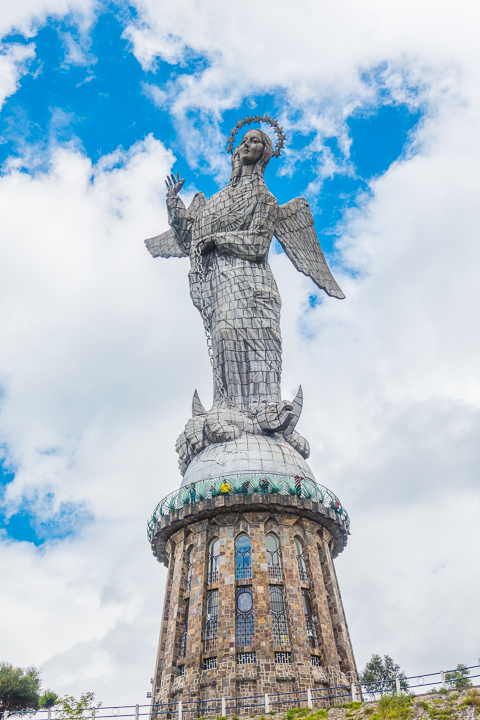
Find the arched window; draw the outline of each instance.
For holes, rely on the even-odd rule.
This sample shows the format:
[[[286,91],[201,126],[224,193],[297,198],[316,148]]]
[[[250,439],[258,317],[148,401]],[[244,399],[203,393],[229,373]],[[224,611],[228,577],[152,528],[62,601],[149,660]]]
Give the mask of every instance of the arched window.
[[[308,578],[306,565],[303,553],[303,546],[299,538],[295,537],[294,539],[296,554],[297,563],[298,567],[300,581],[306,583],[308,582]]]
[[[181,640],[180,654],[180,658],[184,658],[186,656],[187,640],[188,631],[189,611],[189,599],[185,599],[184,619]]]
[[[209,549],[208,568],[207,579],[207,583],[210,584],[218,582],[219,554],[219,539],[215,538],[210,542]]]
[[[218,589],[208,590],[207,597],[206,617],[205,630],[205,651],[215,650],[217,646],[218,624]]]
[[[268,573],[268,577],[274,579],[281,579],[282,577],[281,561],[280,557],[279,542],[277,537],[272,533],[266,534],[265,542],[267,559]]]
[[[251,586],[241,586],[236,589],[236,643],[237,647],[243,647],[253,644],[254,630],[253,595]]]
[[[251,556],[251,542],[249,536],[245,534],[242,534],[237,537],[235,544],[236,554],[236,579],[248,579],[252,577]]]
[[[288,625],[286,612],[284,592],[283,586],[277,585],[270,585],[269,589],[273,636],[273,641],[274,645],[289,645],[289,640]]]
[[[191,582],[193,562],[193,547],[191,547],[187,554],[187,570],[186,589],[186,593],[190,592],[191,588]]]
[[[306,589],[302,589],[303,604],[306,623],[307,633],[307,637],[310,644],[312,648],[318,648],[317,639],[315,626],[313,618],[313,614],[311,602],[310,598],[309,593]]]

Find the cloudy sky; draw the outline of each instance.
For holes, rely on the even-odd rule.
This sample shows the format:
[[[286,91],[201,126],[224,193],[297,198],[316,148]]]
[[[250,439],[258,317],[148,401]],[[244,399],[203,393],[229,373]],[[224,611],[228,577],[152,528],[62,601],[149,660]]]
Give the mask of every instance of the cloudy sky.
[[[352,536],[336,565],[359,668],[375,653],[390,654],[409,675],[475,663],[480,653],[479,606],[480,261],[480,79],[479,8],[472,0],[286,0],[234,3],[229,0],[141,0],[117,4],[93,0],[15,0],[0,8],[0,339],[0,579],[0,660],[41,667],[45,684],[60,693],[94,691],[103,703],[144,702],[153,670],[161,616],[165,570],[152,558],[145,525],[157,502],[180,484],[174,442],[188,418],[195,387],[206,405],[211,401],[211,378],[201,320],[188,298],[188,260],[151,260],[142,240],[167,229],[163,178],[173,168],[185,177],[184,197],[200,189],[210,196],[230,175],[225,142],[237,119],[264,111],[278,118],[289,137],[284,157],[269,164],[266,181],[281,203],[302,194],[311,203],[320,240],[347,298],[341,302],[325,297],[272,245],[271,262],[283,298],[284,398],[292,398],[300,382],[306,395],[300,430],[312,444],[311,466],[318,479],[338,495],[352,517]]]

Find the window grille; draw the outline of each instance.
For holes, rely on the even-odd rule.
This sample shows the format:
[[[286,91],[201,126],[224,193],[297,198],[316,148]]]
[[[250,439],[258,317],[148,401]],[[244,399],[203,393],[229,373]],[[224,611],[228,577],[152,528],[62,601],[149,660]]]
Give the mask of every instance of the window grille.
[[[180,652],[180,656],[181,658],[185,657],[186,653],[187,641],[188,628],[189,610],[189,602],[188,598],[185,602],[185,607],[184,624],[182,634]]]
[[[288,624],[287,619],[283,586],[271,585],[269,587],[273,637],[274,645],[288,645],[289,641]]]
[[[291,652],[285,651],[281,652],[275,652],[275,663],[278,664],[290,664],[292,663]]]
[[[254,652],[247,652],[243,653],[237,653],[237,664],[239,665],[254,664],[256,663],[256,653]]]
[[[303,553],[303,546],[299,539],[295,537],[294,542],[295,542],[296,556],[300,582],[306,583],[308,582],[308,578],[306,565]]]
[[[253,643],[254,632],[253,595],[251,586],[245,586],[236,588],[236,643],[239,647],[250,645]]]
[[[209,557],[208,564],[207,583],[210,584],[218,582],[219,554],[219,547],[220,543],[218,537],[217,539],[212,540],[209,547]]]
[[[317,667],[321,667],[321,659],[320,657],[315,655],[311,655],[311,665]]]
[[[303,604],[306,624],[307,632],[307,637],[310,644],[312,648],[318,648],[316,631],[314,622],[310,597],[308,591],[304,589],[302,589]]]
[[[280,554],[278,538],[273,534],[271,533],[266,535],[265,542],[267,559],[268,573],[268,577],[271,579],[282,579],[282,572]]]
[[[206,614],[205,633],[204,637],[205,643],[205,651],[215,650],[217,646],[218,624],[218,589],[207,591],[207,601]]]
[[[183,676],[185,675],[185,665],[180,665],[178,666],[177,667],[177,671],[178,675]]]
[[[249,579],[252,577],[251,556],[251,542],[249,536],[244,534],[238,536],[235,543],[236,555],[236,579]]]
[[[189,593],[191,589],[191,581],[193,562],[193,548],[191,548],[188,553],[187,562],[187,574],[186,589],[186,593]]]
[[[204,670],[213,670],[217,669],[217,657],[212,657],[214,658],[208,658],[204,659]]]

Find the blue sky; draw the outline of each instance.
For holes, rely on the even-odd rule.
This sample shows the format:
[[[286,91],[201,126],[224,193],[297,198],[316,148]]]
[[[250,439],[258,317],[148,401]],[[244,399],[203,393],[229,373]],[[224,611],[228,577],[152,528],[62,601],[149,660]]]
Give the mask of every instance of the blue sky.
[[[287,138],[284,156],[268,164],[266,182],[281,204],[301,194],[310,202],[320,242],[347,297],[340,303],[317,293],[314,285],[295,270],[277,244],[270,262],[282,296],[283,392],[288,399],[302,383],[305,400],[301,429],[313,448],[309,462],[318,479],[339,496],[352,518],[352,539],[336,563],[359,667],[375,652],[389,654],[408,672],[426,672],[476,661],[480,641],[475,622],[479,581],[470,573],[479,549],[478,444],[480,405],[478,318],[480,257],[478,239],[479,95],[478,9],[467,0],[451,3],[376,0],[244,2],[241,12],[232,0],[151,0],[113,4],[91,0],[19,0],[0,8],[0,228],[0,459],[0,576],[8,590],[0,626],[6,660],[25,666],[40,664],[47,684],[63,694],[95,690],[103,703],[138,702],[149,688],[160,620],[164,572],[152,559],[144,527],[156,503],[180,484],[174,441],[187,421],[194,388],[207,405],[212,388],[202,325],[187,292],[188,261],[151,261],[142,240],[167,229],[163,179],[172,169],[185,177],[185,195],[200,189],[210,196],[229,179],[226,140],[239,118],[265,111],[282,122]]]

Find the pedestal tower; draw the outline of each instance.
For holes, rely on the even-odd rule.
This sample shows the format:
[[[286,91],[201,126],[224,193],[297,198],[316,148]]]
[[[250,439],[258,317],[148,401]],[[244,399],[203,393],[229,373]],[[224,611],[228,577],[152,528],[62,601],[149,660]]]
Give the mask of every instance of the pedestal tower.
[[[158,504],[149,531],[153,552],[169,569],[152,698],[152,703],[196,702],[201,709],[205,702],[220,697],[237,698],[237,708],[251,704],[241,698],[347,685],[356,680],[356,669],[333,561],[346,545],[350,520],[335,495],[315,482],[307,463],[281,437],[239,439],[210,447],[205,459],[201,453],[188,469],[183,486]]]
[[[228,148],[233,153],[231,181],[208,201],[198,192],[187,209],[178,195],[184,181],[172,175],[167,181],[167,205],[170,230],[145,242],[153,257],[190,257],[190,293],[204,324],[213,372],[214,402],[207,412],[195,391],[191,417],[176,444],[183,481],[180,488],[159,503],[149,524],[149,538],[155,557],[169,568],[152,697],[153,706],[180,701],[201,716],[209,701],[220,697],[234,699],[237,712],[252,705],[251,696],[269,696],[346,685],[357,680],[356,668],[333,562],[346,545],[350,518],[335,495],[316,481],[307,461],[310,444],[296,429],[304,401],[301,387],[292,403],[281,399],[280,297],[268,263],[268,250],[274,234],[295,266],[332,297],[344,298],[327,265],[314,230],[314,222],[307,201],[299,197],[280,207],[265,185],[263,173],[272,155],[278,157],[286,137],[277,122],[266,116],[242,120],[231,135]],[[251,122],[268,123],[278,135],[275,150],[267,133],[250,129],[234,152],[233,144],[237,130]]]

